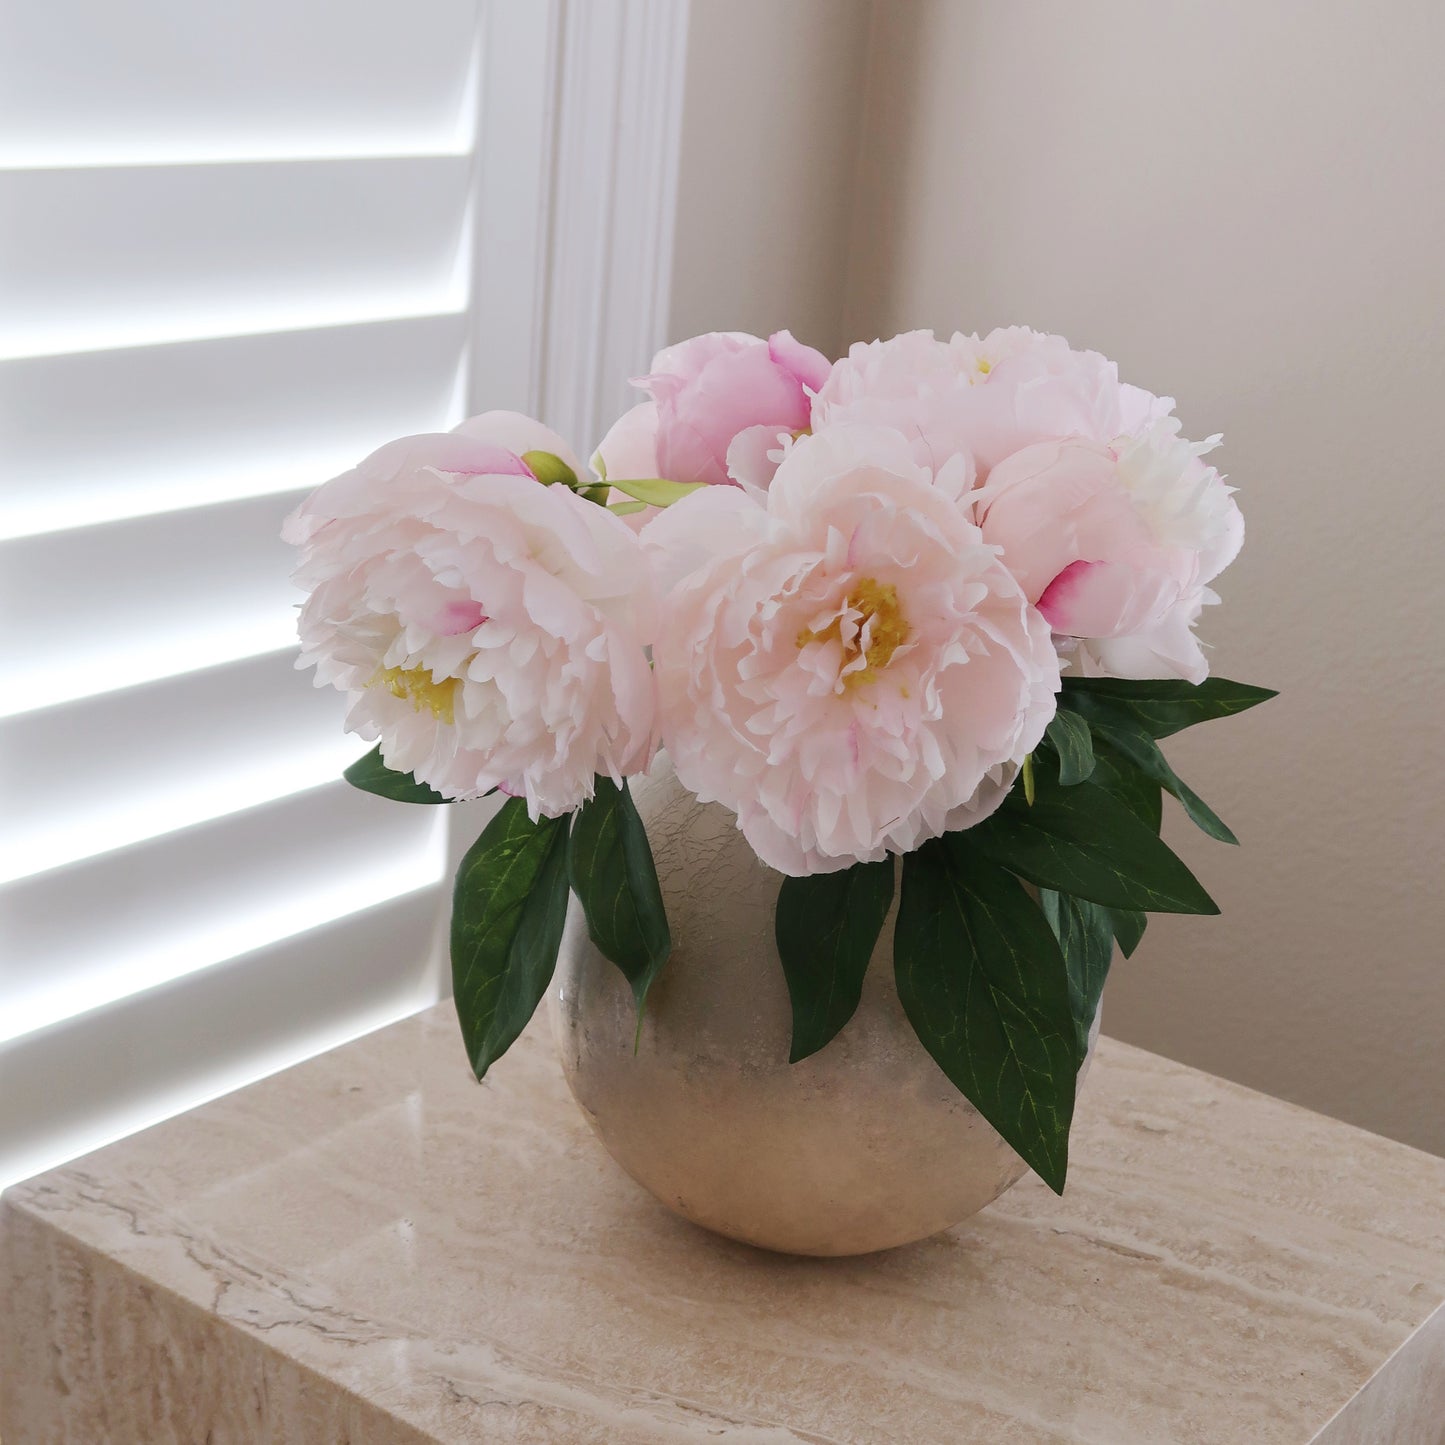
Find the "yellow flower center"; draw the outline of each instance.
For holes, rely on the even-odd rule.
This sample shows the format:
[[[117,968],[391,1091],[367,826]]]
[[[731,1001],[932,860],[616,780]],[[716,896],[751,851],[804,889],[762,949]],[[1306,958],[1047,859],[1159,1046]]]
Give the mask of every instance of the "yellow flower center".
[[[805,629],[797,635],[796,644],[800,649],[812,642],[837,641],[844,654],[843,685],[853,687],[874,681],[879,669],[886,667],[895,653],[909,638],[912,630],[902,613],[895,586],[868,577],[859,580],[846,596],[846,608],[858,614],[857,627],[848,641],[844,641],[842,631],[843,617],[841,613],[819,631]],[[860,656],[864,666],[847,670]]]
[[[979,373],[986,376],[992,371],[992,364],[987,358],[979,357],[976,364]]]
[[[410,700],[416,712],[429,711],[439,720],[449,725],[454,723],[455,695],[460,678],[450,677],[437,681],[428,669],[420,667],[406,669],[391,667],[378,670],[367,686],[384,686],[391,695],[401,700]]]

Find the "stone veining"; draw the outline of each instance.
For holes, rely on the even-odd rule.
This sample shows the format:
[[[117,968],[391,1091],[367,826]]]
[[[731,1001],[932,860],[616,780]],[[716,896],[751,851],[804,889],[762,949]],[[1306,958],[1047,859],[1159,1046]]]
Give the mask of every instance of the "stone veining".
[[[839,1260],[778,1259],[708,1235],[664,1213],[602,1154],[567,1096],[547,1039],[535,1027],[481,1088],[472,1085],[446,1005],[10,1191],[0,1221],[0,1433],[9,1445],[424,1445],[428,1442],[687,1442],[724,1438],[757,1445],[1031,1441],[1169,1445],[1440,1445],[1445,1414],[1445,1163],[1104,1039],[1075,1146],[1075,1173],[1062,1201],[1031,1179],[954,1231],[885,1255]]]

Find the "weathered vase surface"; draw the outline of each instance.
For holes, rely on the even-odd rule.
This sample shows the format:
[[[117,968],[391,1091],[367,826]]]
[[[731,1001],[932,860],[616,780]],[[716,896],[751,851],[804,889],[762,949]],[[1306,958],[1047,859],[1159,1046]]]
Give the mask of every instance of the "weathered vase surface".
[[[774,909],[782,876],[757,860],[726,808],[700,803],[681,786],[664,755],[646,778],[632,779],[632,790],[652,846],[673,937],[673,954],[650,993],[639,1038],[632,994],[622,974],[592,945],[577,901],[572,901],[553,990],[553,1026],[569,1087],[606,1148],[629,1174],[677,1214],[724,1235],[778,1252],[849,1256],[902,1245],[945,1229],[983,1208],[1027,1172],[1026,1165],[950,1082],[918,1042],[898,1001],[891,963],[892,916],[884,927],[855,1017],[823,1051],[790,1065],[791,1005],[774,938]]]

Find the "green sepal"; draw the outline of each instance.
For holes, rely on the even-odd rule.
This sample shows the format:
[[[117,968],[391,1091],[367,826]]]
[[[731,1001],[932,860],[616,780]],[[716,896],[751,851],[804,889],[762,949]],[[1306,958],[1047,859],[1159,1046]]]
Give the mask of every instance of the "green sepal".
[[[1213,676],[1198,684],[1175,679],[1145,680],[1071,677],[1064,680],[1059,698],[1059,705],[1079,712],[1091,720],[1107,721],[1120,710],[1130,715],[1157,740],[1199,723],[1237,714],[1277,696],[1277,691]]]
[[[1049,722],[1045,737],[1059,757],[1059,780],[1062,786],[1071,786],[1087,780],[1092,774],[1095,766],[1091,732],[1088,724],[1078,713],[1060,708]]]
[[[521,459],[540,483],[546,486],[561,484],[573,489],[579,488],[579,480],[573,468],[556,454],[541,450],[532,450],[522,454]]]
[[[575,815],[567,851],[569,879],[583,909],[590,937],[601,952],[622,971],[632,989],[640,1018],[650,987],[668,959],[673,944],[649,841],[625,780],[620,787],[607,776],[597,776],[594,795]]]
[[[797,1062],[825,1047],[852,1017],[858,1005],[866,972],[893,898],[895,865],[891,856],[881,862],[857,863],[839,872],[783,879],[775,913],[775,937],[791,999],[793,1021],[790,1062]]]
[[[1066,966],[1080,1061],[1087,1051],[1089,1037],[1112,960],[1114,944],[1113,928],[1109,910],[1086,900],[1045,889],[1040,891],[1040,906],[1058,941]]]
[[[431,786],[417,781],[412,773],[402,773],[389,768],[382,759],[380,745],[346,768],[342,777],[356,789],[392,800],[415,804],[444,804],[452,801]]]
[[[1063,1192],[1079,1055],[1065,963],[1048,921],[1017,879],[956,835],[928,842],[904,858],[901,900],[894,938],[895,975],[901,1003],[920,1041],[950,1080],[1055,1192]]]
[[[478,1080],[504,1054],[529,1021],[552,979],[567,911],[567,817],[529,819],[524,798],[512,798],[504,804],[462,860],[456,875],[451,926],[451,957],[455,1005],[469,1059]]]
[[[1206,834],[1225,843],[1237,844],[1237,837],[1209,806],[1176,774],[1159,747],[1144,726],[1131,718],[1122,718],[1115,722],[1096,721],[1092,724],[1094,731],[1145,776],[1177,798],[1189,818]]]
[[[614,489],[648,505],[666,507],[703,488],[707,483],[686,483],[657,478],[642,479],[612,480],[609,485]]]
[[[1165,912],[1216,914],[1218,907],[1180,859],[1122,802],[1091,781],[1065,788],[1058,783],[1057,769],[1046,753],[1036,755],[1036,800],[1030,807],[1015,787],[996,812],[966,832],[976,848],[1036,886],[1063,892],[1110,907]]]

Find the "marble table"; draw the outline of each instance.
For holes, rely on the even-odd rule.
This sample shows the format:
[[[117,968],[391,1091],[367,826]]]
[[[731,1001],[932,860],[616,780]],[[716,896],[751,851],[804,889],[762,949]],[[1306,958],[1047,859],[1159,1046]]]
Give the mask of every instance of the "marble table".
[[[1191,1445],[1440,1445],[1445,1426],[1445,1162],[1106,1039],[1081,1102],[1070,1187],[1061,1201],[1031,1177],[976,1219],[918,1246],[843,1262],[778,1258],[712,1237],[668,1215],[609,1161],[570,1101],[540,1023],[479,1088],[470,1080],[446,1004],[8,1191],[0,1218],[0,1437],[8,1445],[416,1445],[426,1442],[948,1442]]]

